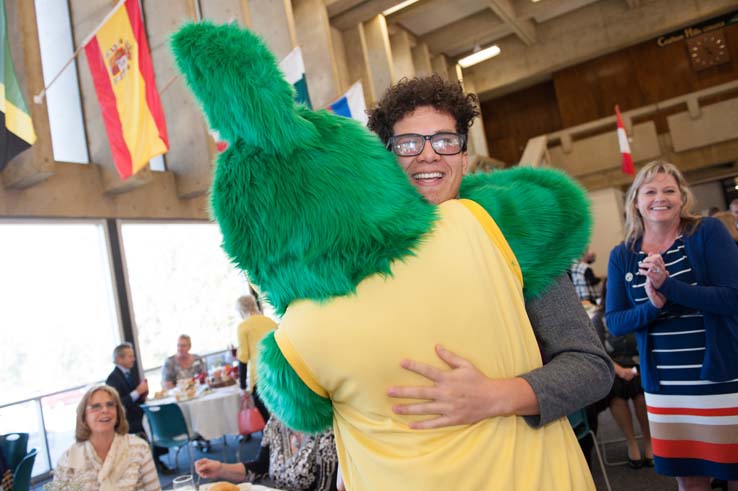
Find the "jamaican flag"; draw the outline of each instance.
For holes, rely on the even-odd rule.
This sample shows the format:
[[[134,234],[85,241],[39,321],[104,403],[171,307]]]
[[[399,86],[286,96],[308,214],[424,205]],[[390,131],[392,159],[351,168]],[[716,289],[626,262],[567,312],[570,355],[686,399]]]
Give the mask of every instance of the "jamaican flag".
[[[19,153],[28,148],[35,142],[36,138],[31,119],[16,78],[9,47],[5,6],[5,0],[0,0],[0,149],[0,171],[4,168],[8,161]]]

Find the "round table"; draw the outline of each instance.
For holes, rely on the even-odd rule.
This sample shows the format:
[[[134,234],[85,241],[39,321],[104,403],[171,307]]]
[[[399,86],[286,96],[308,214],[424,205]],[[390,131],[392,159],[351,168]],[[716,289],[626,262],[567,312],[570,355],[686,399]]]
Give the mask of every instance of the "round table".
[[[238,413],[240,408],[242,393],[236,384],[229,387],[214,389],[192,399],[178,402],[173,396],[146,402],[150,405],[159,405],[171,403],[177,403],[181,409],[191,433],[199,433],[203,438],[210,440],[230,434],[239,434],[238,423]]]

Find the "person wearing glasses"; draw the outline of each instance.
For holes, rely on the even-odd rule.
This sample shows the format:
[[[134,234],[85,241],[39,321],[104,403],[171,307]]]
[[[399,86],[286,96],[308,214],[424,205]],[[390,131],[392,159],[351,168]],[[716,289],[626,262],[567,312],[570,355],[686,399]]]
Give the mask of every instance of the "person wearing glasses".
[[[476,423],[484,419],[512,415],[522,416],[530,426],[539,428],[606,396],[613,381],[612,366],[598,339],[567,275],[563,272],[540,297],[527,299],[525,307],[544,358],[549,362],[542,367],[512,378],[494,379],[488,377],[466,359],[438,345],[435,353],[449,367],[446,371],[412,360],[404,360],[401,366],[428,379],[433,385],[388,387],[389,397],[418,400],[414,402],[394,405],[393,412],[405,415],[425,415],[429,418],[411,424],[411,428],[426,429]],[[464,94],[461,84],[444,81],[437,75],[404,80],[390,87],[369,114],[368,125],[397,157],[398,163],[412,184],[427,201],[437,204],[458,198],[463,178],[469,167],[467,152],[468,130],[479,113],[475,94]]]
[[[128,433],[128,424],[125,417],[125,411],[117,391],[108,385],[98,385],[91,388],[85,393],[77,407],[75,435],[76,442],[62,454],[54,470],[53,489],[76,489],[110,491],[159,491],[161,487],[148,443],[139,437]]]
[[[236,26],[203,23],[187,25],[172,37],[176,62],[202,104],[210,122],[232,144],[220,158],[213,182],[211,205],[224,235],[223,246],[233,261],[246,271],[282,315],[279,329],[265,337],[260,346],[258,384],[268,408],[292,430],[314,433],[333,427],[339,460],[352,491],[385,489],[578,490],[595,488],[568,421],[561,418],[536,429],[511,413],[469,424],[416,432],[407,425],[423,418],[395,414],[385,391],[389,381],[411,385],[420,381],[416,374],[399,367],[404,356],[439,366],[433,347],[440,342],[473,360],[483,372],[520,386],[519,374],[541,366],[541,356],[525,310],[524,295],[541,293],[583,250],[588,236],[589,208],[583,190],[559,171],[522,168],[463,181],[477,201],[448,200],[436,206],[428,202],[409,184],[394,155],[357,122],[323,111],[312,112],[293,101],[293,91],[278,69],[276,59],[257,36]],[[458,136],[440,137],[436,133],[462,133],[452,124],[444,128],[407,129],[395,134],[420,133],[423,146],[451,155],[464,151]],[[518,202],[517,187],[535,190],[523,207]],[[418,179],[442,179],[447,168],[439,166]],[[527,234],[515,233],[515,226],[533,233],[539,240],[526,243]],[[228,68],[211,77],[213,67],[229,63]],[[609,376],[610,364],[602,350],[602,362]]]

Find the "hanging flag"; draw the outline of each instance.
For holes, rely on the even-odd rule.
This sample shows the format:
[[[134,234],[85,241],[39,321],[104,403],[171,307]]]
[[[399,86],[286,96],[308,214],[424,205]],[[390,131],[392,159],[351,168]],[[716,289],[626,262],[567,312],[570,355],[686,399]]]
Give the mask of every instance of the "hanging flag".
[[[622,157],[622,172],[633,176],[635,173],[634,165],[628,139],[618,105],[615,105],[615,110],[617,122],[617,133],[619,146]]]
[[[295,100],[303,104],[312,109],[311,101],[309,97],[308,88],[306,80],[304,64],[300,48],[296,47],[283,59],[279,63],[279,67],[288,83],[292,84],[296,92]]]
[[[31,119],[16,77],[13,63],[10,54],[5,7],[4,0],[0,0],[2,7],[0,11],[0,68],[0,172],[4,168],[8,161],[32,145],[36,141],[36,137]]]
[[[368,117],[366,113],[366,107],[361,80],[351,86],[343,96],[328,106],[327,109],[338,115],[358,120],[365,125],[368,123]]]
[[[114,161],[121,179],[126,179],[143,168],[150,159],[168,151],[168,138],[164,114],[156,87],[152,63],[138,0],[126,0],[119,3],[103,22],[99,30],[85,45],[85,51],[100,105]]]
[[[225,151],[228,147],[228,143],[226,141],[222,140],[218,131],[213,129],[209,129],[209,133],[214,142],[216,146],[216,152],[221,153]]]

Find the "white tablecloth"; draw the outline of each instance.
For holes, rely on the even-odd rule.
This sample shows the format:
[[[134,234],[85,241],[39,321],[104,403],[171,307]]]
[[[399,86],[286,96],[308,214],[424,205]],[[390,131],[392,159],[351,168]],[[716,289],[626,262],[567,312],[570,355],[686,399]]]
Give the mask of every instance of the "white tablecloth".
[[[210,392],[187,401],[177,402],[174,396],[146,402],[150,405],[158,405],[170,403],[176,403],[180,406],[191,433],[198,433],[208,440],[214,439],[227,434],[238,434],[238,413],[240,409],[241,392],[237,385],[216,389]]]

